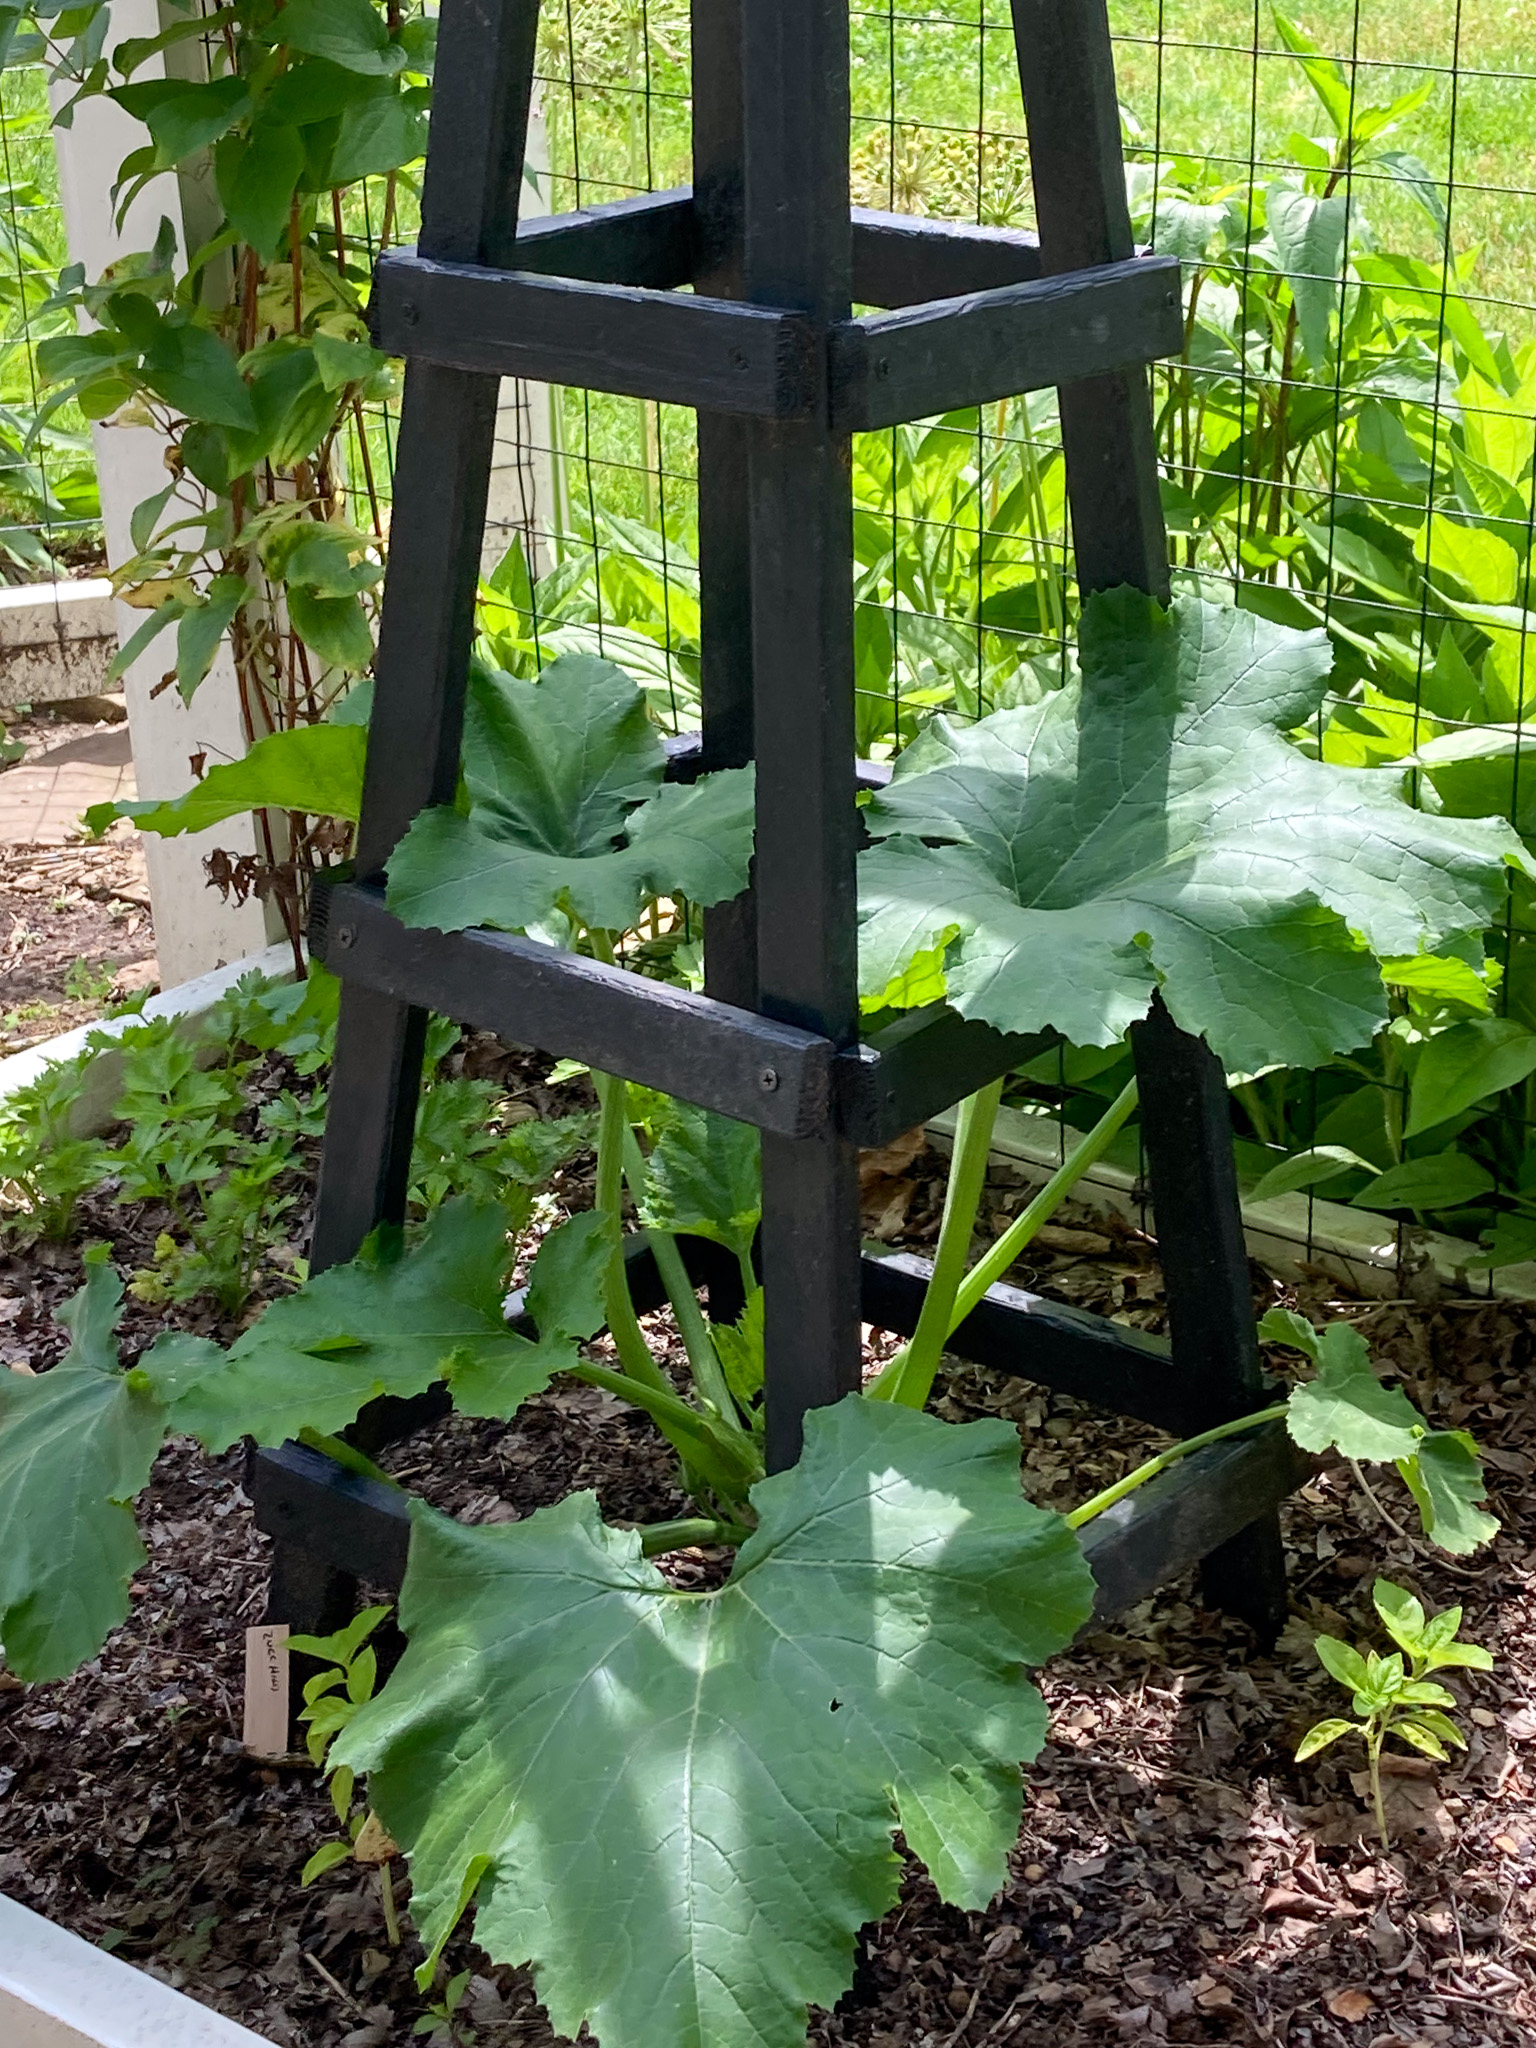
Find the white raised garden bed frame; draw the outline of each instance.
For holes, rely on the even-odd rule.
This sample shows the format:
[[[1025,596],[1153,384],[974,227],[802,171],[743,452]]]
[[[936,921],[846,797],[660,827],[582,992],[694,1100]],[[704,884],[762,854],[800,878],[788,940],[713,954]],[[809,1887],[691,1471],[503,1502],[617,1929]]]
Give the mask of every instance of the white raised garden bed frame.
[[[5,2048],[271,2048],[262,2038],[0,1894],[0,2043]]]

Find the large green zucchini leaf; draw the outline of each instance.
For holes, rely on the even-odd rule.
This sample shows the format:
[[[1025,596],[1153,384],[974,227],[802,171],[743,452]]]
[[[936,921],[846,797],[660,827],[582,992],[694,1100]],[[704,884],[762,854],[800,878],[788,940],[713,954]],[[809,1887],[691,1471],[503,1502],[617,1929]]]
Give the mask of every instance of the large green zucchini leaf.
[[[1091,1609],[1092,1577],[1065,1523],[1022,1499],[1017,1434],[1002,1422],[946,1423],[898,1406],[853,1398],[809,1416],[801,1463],[754,1488],[760,1523],[718,1593],[678,1594],[642,1556],[637,1532],[605,1527],[585,1492],[509,1527],[462,1527],[418,1506],[400,1616],[411,1646],[383,1693],[351,1722],[332,1760],[370,1773],[370,1799],[411,1858],[414,1910],[428,1944],[440,1944],[477,1886],[476,1940],[499,1960],[530,1961],[557,2031],[573,2036],[585,2020],[605,2048],[787,2048],[803,2042],[808,2004],[831,2005],[849,1983],[856,1929],[895,1902],[899,1868],[890,1837],[899,1826],[949,1901],[978,1908],[1001,1886],[1021,1815],[1020,1764],[1040,1748],[1045,1708],[1024,1673],[1068,1641]]]
[[[704,907],[739,893],[746,883],[753,837],[753,778],[751,769],[723,770],[688,785],[664,785],[665,749],[638,686],[614,664],[588,655],[564,655],[531,682],[476,666],[470,676],[463,755],[468,814],[444,805],[419,815],[388,864],[388,903],[407,925],[453,930],[482,925],[520,931],[568,908],[583,924],[605,930],[627,930],[651,896],[678,893]]]
[[[136,1529],[132,1504],[146,1484],[164,1436],[165,1416],[142,1372],[119,1369],[114,1336],[124,1287],[102,1253],[87,1258],[84,1288],[58,1312],[71,1331],[71,1347],[59,1365],[35,1377],[0,1369],[0,1637],[10,1669],[28,1683],[63,1677],[95,1653],[129,1610],[128,1582],[147,1556]],[[216,1355],[216,1347],[196,1339],[170,1336],[157,1348],[163,1355]]]
[[[1536,872],[1519,838],[1507,824],[1424,814],[1404,801],[1401,771],[1337,767],[1314,759],[1285,737],[1318,712],[1332,667],[1327,635],[1284,628],[1246,611],[1185,598],[1167,611],[1126,588],[1091,599],[1081,622],[1081,682],[1024,709],[999,712],[966,729],[937,718],[899,761],[893,782],[866,815],[879,844],[861,856],[861,978],[867,993],[879,993],[918,955],[947,944],[947,989],[957,1009],[1013,1033],[1053,1028],[1080,1045],[1109,1045],[1146,1012],[1157,989],[1182,1027],[1205,1037],[1233,1071],[1277,1063],[1309,1067],[1368,1041],[1388,1014],[1376,957],[1480,949],[1480,934],[1500,909],[1511,865]]]
[[[307,1429],[328,1435],[348,1426],[367,1403],[382,1396],[409,1397],[447,1376],[468,1413],[511,1415],[523,1400],[542,1390],[556,1371],[577,1361],[576,1337],[592,1334],[590,1299],[612,1243],[604,1218],[589,1211],[546,1237],[530,1277],[544,1315],[537,1342],[512,1330],[505,1321],[503,1276],[510,1262],[506,1213],[499,1204],[457,1197],[433,1212],[416,1243],[403,1249],[398,1233],[378,1233],[356,1260],[316,1275],[298,1293],[279,1299],[212,1367],[154,1373],[173,1425],[219,1453],[244,1436],[275,1445]],[[575,1268],[558,1290],[538,1283],[575,1250]],[[564,1304],[575,1305],[577,1330]]]

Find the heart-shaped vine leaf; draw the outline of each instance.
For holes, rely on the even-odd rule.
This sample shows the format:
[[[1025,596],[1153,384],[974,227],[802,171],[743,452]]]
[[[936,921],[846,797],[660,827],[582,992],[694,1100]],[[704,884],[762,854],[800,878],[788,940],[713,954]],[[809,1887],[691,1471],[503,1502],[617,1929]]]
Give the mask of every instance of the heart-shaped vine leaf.
[[[945,970],[954,1007],[1012,1033],[1054,1028],[1079,1045],[1109,1045],[1146,1012],[1156,988],[1182,1027],[1205,1037],[1232,1070],[1314,1065],[1367,1041],[1388,1015],[1376,959],[1475,946],[1502,902],[1509,866],[1536,867],[1508,825],[1420,813],[1403,799],[1399,772],[1336,767],[1314,759],[1285,737],[1319,710],[1332,662],[1326,633],[1287,629],[1246,611],[1185,599],[1165,613],[1142,593],[1119,589],[1084,607],[1080,683],[966,729],[937,718],[899,761],[893,782],[865,814],[880,844],[861,856],[862,983],[876,993],[953,929]]]
[[[753,777],[750,769],[724,770],[687,785],[664,785],[665,752],[660,735],[646,717],[644,694],[619,668],[596,657],[567,654],[531,682],[477,666],[471,672],[463,757],[469,815],[445,806],[421,813],[388,864],[389,906],[409,925],[454,930],[483,925],[519,931],[567,908],[586,926],[612,931],[631,927],[649,898],[674,892],[706,907],[745,888],[753,834]]]
[[[439,1945],[477,1889],[476,1941],[498,1960],[530,1961],[557,2031],[574,2036],[584,2021],[607,2048],[782,2048],[803,2042],[808,2004],[832,2005],[850,1979],[857,1928],[895,1903],[900,1870],[890,1837],[899,1826],[947,1900],[976,1909],[1001,1885],[1021,1814],[1020,1760],[1035,1755],[1046,1731],[1043,1704],[1023,1673],[1066,1643],[1091,1610],[1092,1577],[1065,1523],[1022,1499],[1016,1433],[996,1421],[959,1425],[855,1397],[809,1416],[801,1463],[753,1489],[760,1522],[719,1592],[680,1596],[642,1556],[639,1533],[603,1525],[591,1494],[578,1494],[513,1526],[466,1528],[418,1507],[400,1613],[411,1647],[382,1694],[352,1721],[332,1760],[370,1774],[370,1800],[411,1858],[414,1909],[428,1945]]]
[[[124,1288],[102,1251],[87,1255],[84,1287],[59,1312],[73,1339],[61,1363],[36,1376],[0,1370],[0,1642],[15,1676],[32,1683],[64,1676],[98,1651],[129,1610],[128,1581],[147,1556],[136,1529],[132,1503],[145,1486],[165,1433],[166,1415],[142,1369],[125,1372],[119,1368],[114,1335]],[[159,1355],[216,1357],[216,1346],[179,1335],[161,1340]]]
[[[355,1261],[320,1273],[295,1294],[275,1302],[211,1369],[163,1379],[160,1389],[176,1426],[219,1453],[244,1436],[273,1445],[306,1430],[331,1435],[348,1425],[368,1402],[385,1395],[411,1396],[444,1376],[495,1403],[470,1412],[508,1415],[576,1356],[571,1329],[552,1310],[537,1342],[507,1328],[502,1277],[510,1263],[506,1213],[499,1204],[457,1198],[435,1211],[415,1244],[403,1248],[398,1233],[378,1232]],[[555,1263],[560,1233],[552,1233],[539,1258]],[[607,1255],[602,1242],[588,1256],[599,1264]],[[578,1235],[591,1236],[591,1223],[583,1217]]]

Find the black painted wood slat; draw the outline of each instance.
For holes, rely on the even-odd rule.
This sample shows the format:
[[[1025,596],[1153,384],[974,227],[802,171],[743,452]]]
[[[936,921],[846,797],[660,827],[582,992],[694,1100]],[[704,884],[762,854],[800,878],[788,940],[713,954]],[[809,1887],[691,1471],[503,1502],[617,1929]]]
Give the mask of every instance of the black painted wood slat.
[[[737,297],[741,252],[740,80],[735,5],[698,2],[693,29],[695,184],[538,219],[519,227],[513,268],[536,273],[669,290],[689,285],[714,296]],[[893,308],[1015,285],[1043,275],[1038,239],[1032,233],[856,208],[851,211],[853,302]]]
[[[705,408],[697,412],[698,556],[700,629],[701,769],[743,766],[754,758],[754,706],[747,434],[739,417]],[[691,9],[694,286],[717,298],[740,300],[744,291],[743,133],[740,0],[694,0]],[[744,1009],[758,1007],[756,902],[750,888],[734,901],[704,912],[705,992]]]
[[[859,305],[898,307],[1020,284],[1043,275],[1038,236],[1023,231],[979,227],[943,220],[854,208],[852,214],[852,298]]]
[[[791,311],[627,286],[438,263],[422,255],[396,251],[381,258],[375,272],[369,316],[375,344],[386,352],[489,375],[570,382],[594,389],[770,419],[804,417],[811,411],[821,384],[821,366],[814,361],[812,324]]]
[[[345,976],[348,985],[431,1010],[512,1041],[560,1053],[787,1137],[812,1133],[825,1124],[829,1112],[833,1047],[822,1036],[687,990],[513,935],[481,930],[455,933],[405,927],[387,909],[377,887],[343,884],[323,892],[322,915],[312,920],[311,943],[316,955]]]
[[[1105,0],[1011,0],[1044,272],[1053,275],[1132,258],[1134,252],[1120,146],[1119,106]],[[1168,572],[1146,372],[1133,369],[1062,386],[1059,401],[1078,578],[1085,591],[1131,585],[1165,597]]]
[[[519,271],[668,291],[697,282],[693,193],[686,188],[650,193],[522,224],[517,234],[513,267]]]
[[[1184,1434],[1197,1407],[1173,1366],[1167,1342],[1126,1329],[1106,1319],[1005,1284],[997,1284],[946,1342],[949,1355],[1069,1394],[1176,1434]],[[862,1262],[862,1308],[866,1322],[908,1336],[915,1330],[932,1263],[911,1253],[865,1253]]]
[[[484,374],[572,380],[592,388],[752,417],[794,419],[809,414],[823,383],[811,323],[785,310],[614,282],[440,263],[406,250],[384,255],[375,272],[370,319],[375,344],[389,353]],[[1057,384],[1066,374],[1106,372],[1178,351],[1182,337],[1175,259],[1145,258],[921,304],[832,325],[826,341],[833,431],[864,431]]]
[[[839,1055],[833,1072],[839,1119],[861,1146],[882,1146],[1008,1072],[1060,1044],[1057,1033],[1012,1038],[983,1023],[963,1018],[945,1005],[934,1005],[905,1015],[868,1036],[860,1045]]]
[[[359,872],[377,873],[419,809],[451,797],[457,780],[463,698],[495,426],[497,381],[430,364],[411,364],[406,373],[396,451],[394,503],[358,848]],[[538,0],[446,0],[436,49],[437,129],[445,145],[431,151],[423,189],[420,249],[443,260],[494,264],[509,260],[515,242],[538,23]],[[425,1026],[424,1016],[369,989],[344,986],[311,1253],[314,1269],[351,1258],[378,1220],[403,1218]]]
[[[1282,1424],[1275,1423],[1198,1451],[1091,1522],[1083,1531],[1083,1546],[1098,1586],[1093,1615],[1097,1622],[1132,1607],[1202,1557],[1223,1554],[1233,1542],[1242,1543],[1257,1514],[1260,1531],[1275,1527],[1278,1504],[1310,1476],[1315,1464],[1291,1442]]]
[[[857,841],[852,674],[852,514],[849,446],[825,425],[823,415],[806,423],[748,423],[748,472],[757,774],[756,880],[760,1001],[764,1012],[846,1047],[858,1038],[854,864]],[[794,308],[825,328],[851,314],[851,227],[848,204],[849,54],[846,0],[739,0],[742,38],[744,293],[754,303]],[[771,1470],[798,1457],[804,1413],[859,1386],[858,1189],[855,1147],[829,1120],[820,1132],[798,1139],[764,1136],[761,1259],[766,1302],[765,1383],[767,1454]]]
[[[1145,257],[870,316],[833,330],[831,338],[831,400],[834,425],[857,433],[1061,384],[1066,377],[1097,376],[1179,351],[1182,340],[1178,261]]]
[[[1165,1273],[1175,1361],[1198,1392],[1200,1419],[1211,1425],[1262,1400],[1225,1084],[1210,1050],[1178,1031],[1161,1009],[1133,1034],[1141,1092],[1141,1114]],[[1044,264],[1052,274],[1131,257],[1132,238],[1119,145],[1119,110],[1106,0],[1011,0]],[[1127,370],[1064,385],[1059,397],[1078,579],[1085,594],[1128,582],[1166,600],[1170,582],[1146,373]],[[1208,1598],[1248,1620],[1262,1639],[1273,1638],[1284,1620],[1286,1593],[1278,1522],[1269,1501],[1255,1501],[1265,1512],[1230,1535],[1207,1560],[1203,1579]]]
[[[1142,1130],[1176,1358],[1198,1396],[1198,1411],[1206,1427],[1263,1405],[1269,1394],[1260,1359],[1232,1139],[1230,1103],[1223,1067],[1204,1043],[1178,1030],[1159,1000],[1150,1017],[1131,1032],[1140,1084]],[[1283,1555],[1277,1519],[1270,1514],[1205,1558],[1202,1580],[1208,1600],[1249,1620],[1262,1639],[1272,1639],[1284,1622],[1287,1604]]]

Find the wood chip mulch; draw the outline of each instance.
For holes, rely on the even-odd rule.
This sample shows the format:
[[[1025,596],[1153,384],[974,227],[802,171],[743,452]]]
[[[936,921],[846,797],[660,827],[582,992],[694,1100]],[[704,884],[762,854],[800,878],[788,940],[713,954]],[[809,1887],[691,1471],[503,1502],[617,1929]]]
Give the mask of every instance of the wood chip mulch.
[[[101,842],[68,847],[0,846],[0,1058],[99,1017],[110,1003],[158,985],[144,856],[136,837],[118,838],[116,831]]]

